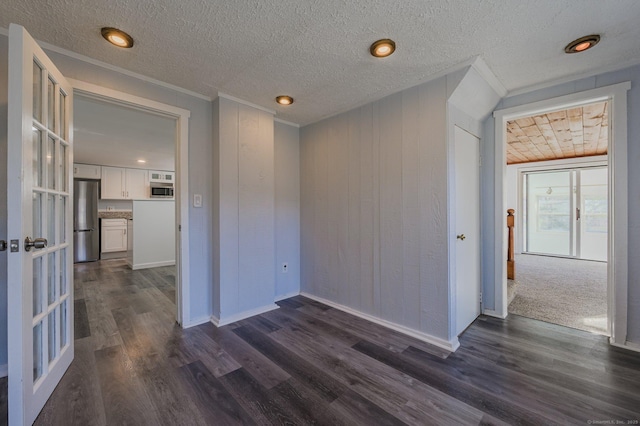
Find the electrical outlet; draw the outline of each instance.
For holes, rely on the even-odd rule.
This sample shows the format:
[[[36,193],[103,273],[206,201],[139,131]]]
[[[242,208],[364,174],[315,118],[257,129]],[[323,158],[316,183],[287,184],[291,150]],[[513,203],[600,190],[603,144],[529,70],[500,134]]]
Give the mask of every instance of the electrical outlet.
[[[107,206],[107,211],[114,211],[114,206]]]
[[[287,273],[288,271],[288,263],[284,262],[283,264],[282,262],[282,273]]]

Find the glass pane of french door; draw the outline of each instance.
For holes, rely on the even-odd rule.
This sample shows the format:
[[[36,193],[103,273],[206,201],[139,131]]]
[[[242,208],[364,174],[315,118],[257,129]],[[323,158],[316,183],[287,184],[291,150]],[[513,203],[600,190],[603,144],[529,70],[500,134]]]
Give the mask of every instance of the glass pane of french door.
[[[570,171],[560,171],[556,172],[530,173],[526,175],[526,230],[527,252],[551,254],[566,256],[572,256],[573,223],[572,218],[572,176]]]
[[[47,238],[47,247],[40,250],[33,249],[30,253],[33,258],[33,311],[32,315],[33,341],[33,380],[34,388],[44,380],[52,367],[69,346],[70,326],[71,317],[67,315],[69,303],[70,259],[67,255],[69,244],[67,224],[71,213],[69,201],[68,167],[69,143],[65,138],[67,125],[67,95],[60,86],[48,73],[47,69],[34,60],[33,128],[33,138],[30,142],[33,153],[32,217],[33,229],[32,238]]]

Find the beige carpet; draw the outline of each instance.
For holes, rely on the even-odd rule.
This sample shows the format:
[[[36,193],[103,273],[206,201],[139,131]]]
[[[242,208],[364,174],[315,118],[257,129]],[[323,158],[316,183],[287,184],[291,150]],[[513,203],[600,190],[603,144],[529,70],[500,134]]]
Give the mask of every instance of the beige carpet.
[[[578,329],[607,335],[607,318],[606,263],[589,261],[530,255],[516,255],[516,294],[508,309],[510,313]]]

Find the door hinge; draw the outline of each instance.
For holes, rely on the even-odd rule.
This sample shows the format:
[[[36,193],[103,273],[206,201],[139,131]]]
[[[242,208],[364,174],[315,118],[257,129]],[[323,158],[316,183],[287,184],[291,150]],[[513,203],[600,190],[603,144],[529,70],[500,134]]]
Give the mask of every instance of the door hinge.
[[[178,231],[181,232],[181,225],[178,226]]]
[[[480,292],[479,297],[479,302],[482,303],[482,292]]]
[[[0,240],[0,252],[6,251],[7,247],[7,244],[5,240]]]

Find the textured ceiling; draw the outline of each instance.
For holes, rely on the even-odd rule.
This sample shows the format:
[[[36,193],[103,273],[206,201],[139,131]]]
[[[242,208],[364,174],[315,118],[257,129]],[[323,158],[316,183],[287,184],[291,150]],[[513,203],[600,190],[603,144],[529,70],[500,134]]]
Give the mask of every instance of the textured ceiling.
[[[507,164],[511,164],[608,154],[608,102],[600,102],[585,106],[522,118],[507,122]]]
[[[210,0],[82,0],[3,0],[0,4],[0,26],[7,28],[10,22],[21,24],[37,39],[86,56],[212,97],[219,91],[277,111],[280,118],[301,124],[309,123],[428,80],[477,56],[481,56],[506,89],[511,91],[600,69],[640,62],[640,1],[632,0],[484,0],[436,0],[367,0],[251,0],[232,1]],[[130,33],[136,41],[134,48],[126,50],[110,46],[99,35],[102,26],[118,27]],[[563,54],[565,44],[578,37],[593,33],[603,34],[602,42],[592,50],[578,55]],[[389,37],[397,42],[397,52],[389,58],[375,59],[368,55],[368,46],[377,39]],[[291,94],[297,102],[289,108],[276,106],[273,100],[278,94]]]

